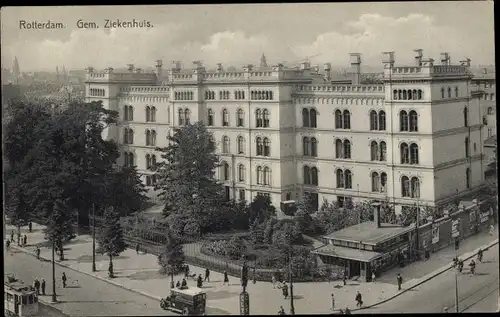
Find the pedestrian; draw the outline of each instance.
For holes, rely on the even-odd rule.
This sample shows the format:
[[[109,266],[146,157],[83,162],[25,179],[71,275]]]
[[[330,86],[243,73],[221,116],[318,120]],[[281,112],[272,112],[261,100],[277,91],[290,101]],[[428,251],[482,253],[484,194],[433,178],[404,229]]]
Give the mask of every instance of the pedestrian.
[[[184,270],[184,277],[187,278],[189,277],[189,272],[190,270],[188,265],[185,265]]]
[[[11,242],[14,242],[14,230],[12,230],[11,233]]]
[[[205,282],[208,280],[210,283],[210,271],[207,267],[205,270]]]
[[[376,278],[375,273],[375,272],[376,271],[372,270],[371,280],[372,279],[371,281],[374,283],[375,281],[375,276]]]
[[[36,250],[36,256],[39,261],[40,258],[40,249],[37,245]]]
[[[29,231],[31,234],[32,230],[32,224],[31,220],[28,224]]]
[[[333,311],[335,308],[335,298],[333,292],[331,295],[331,310]]]
[[[361,307],[363,303],[362,298],[362,296],[360,292],[358,290],[355,298],[356,304],[357,307]]]
[[[398,288],[399,292],[402,288],[401,288],[403,281],[403,280],[400,274],[398,272],[397,276],[397,280]]]
[[[284,299],[287,299],[288,297],[288,286],[285,281],[284,283],[283,281],[282,288],[282,293],[284,297]]]
[[[181,285],[181,289],[186,289],[187,287],[187,282],[185,278],[183,278]]]
[[[284,310],[283,306],[280,306],[280,311],[279,309],[278,315],[286,315],[285,311]]]
[[[349,308],[347,306],[345,309],[345,314],[351,314],[351,312]]]
[[[43,277],[42,280],[41,285],[42,295],[45,295],[46,282]]]
[[[179,288],[177,289],[181,288],[181,284],[180,281],[177,281],[176,286],[176,288]]]
[[[346,286],[346,275],[344,274],[342,279],[343,281],[343,285]]]
[[[10,249],[10,242],[11,244],[10,240],[7,240],[6,243],[6,248],[8,252]]]
[[[483,251],[484,250],[480,249],[477,254],[478,261],[481,262],[482,262],[483,255]]]
[[[276,277],[273,273],[271,280],[273,287],[274,290],[276,287]]]
[[[199,274],[197,281],[197,286],[198,288],[202,288],[203,283],[203,279],[201,274]]]
[[[476,264],[474,260],[471,260],[470,265],[469,263],[470,269],[471,274],[474,274],[475,272],[475,270]]]
[[[65,272],[62,273],[62,278],[63,288],[66,288],[66,284],[67,278]]]
[[[25,233],[23,241],[23,245],[26,246],[27,244],[27,236]]]
[[[136,245],[136,249],[135,247],[136,251],[136,253],[139,254],[139,252],[140,246],[138,242]]]
[[[40,282],[37,277],[34,282],[34,286],[36,291],[36,294],[39,295],[40,293]]]
[[[224,286],[227,282],[227,285],[229,285],[229,280],[228,275],[226,270],[225,269],[223,275],[224,277],[223,284]]]

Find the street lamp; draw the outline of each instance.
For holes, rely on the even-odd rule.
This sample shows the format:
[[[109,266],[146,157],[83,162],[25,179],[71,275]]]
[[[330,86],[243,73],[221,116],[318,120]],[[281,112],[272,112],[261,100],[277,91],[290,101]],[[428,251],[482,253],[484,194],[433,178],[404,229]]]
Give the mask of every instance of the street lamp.
[[[242,291],[240,294],[240,315],[249,315],[249,295],[246,289],[248,281],[248,268],[246,263],[246,259],[245,258],[241,272],[241,279]]]
[[[55,244],[56,243],[52,242],[52,302],[55,303],[57,302],[56,287],[55,268]]]
[[[289,275],[290,293],[290,313],[291,315],[295,315],[294,303],[293,288],[292,268],[292,250],[290,245],[289,252]]]
[[[455,271],[455,303],[456,313],[459,313],[459,304],[458,285],[458,268],[456,268]],[[459,247],[458,240],[459,242],[459,237],[456,237],[455,248],[455,257],[457,260],[457,265],[459,265],[458,262],[458,251]]]

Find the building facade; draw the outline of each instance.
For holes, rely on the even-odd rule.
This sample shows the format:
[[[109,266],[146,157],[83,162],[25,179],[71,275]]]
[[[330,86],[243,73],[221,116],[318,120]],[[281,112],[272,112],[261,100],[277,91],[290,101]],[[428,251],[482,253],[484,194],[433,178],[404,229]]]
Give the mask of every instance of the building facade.
[[[213,134],[221,164],[216,174],[225,187],[227,198],[251,200],[258,194],[269,195],[274,205],[279,207],[281,201],[299,199],[306,193],[311,194],[317,209],[325,199],[343,204],[350,200],[386,200],[395,204],[397,213],[402,208],[416,203],[440,207],[452,200],[478,190],[484,180],[481,131],[483,123],[479,105],[479,98],[471,89],[470,61],[465,61],[453,66],[445,54],[439,64],[430,58],[424,58],[419,50],[413,66],[395,66],[394,53],[387,54],[384,60],[384,84],[360,84],[361,54],[351,54],[352,84],[339,84],[331,81],[329,63],[324,66],[323,73],[306,62],[295,68],[288,68],[281,65],[267,66],[264,57],[259,67],[248,65],[242,69],[225,71],[220,63],[215,71],[208,70],[196,61],[192,69],[182,69],[177,61],[165,74],[161,61],[157,61],[155,73],[145,73],[129,64],[128,72],[116,73],[111,67],[101,72],[88,67],[85,85],[86,102],[101,100],[105,107],[120,112],[120,124],[107,130],[105,137],[117,140],[122,150],[121,165],[136,165],[150,189],[155,181],[154,173],[148,169],[161,158],[154,148],[167,146],[167,138],[173,128],[202,120]]]

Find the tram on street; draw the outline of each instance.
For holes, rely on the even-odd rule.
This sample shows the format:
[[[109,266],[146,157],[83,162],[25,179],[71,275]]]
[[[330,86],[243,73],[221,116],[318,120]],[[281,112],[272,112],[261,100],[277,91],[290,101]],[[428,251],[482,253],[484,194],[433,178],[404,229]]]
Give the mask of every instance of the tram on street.
[[[16,279],[13,274],[4,274],[4,316],[9,316],[24,317],[37,315],[39,310],[38,298],[35,289],[30,285],[25,284],[21,281]]]

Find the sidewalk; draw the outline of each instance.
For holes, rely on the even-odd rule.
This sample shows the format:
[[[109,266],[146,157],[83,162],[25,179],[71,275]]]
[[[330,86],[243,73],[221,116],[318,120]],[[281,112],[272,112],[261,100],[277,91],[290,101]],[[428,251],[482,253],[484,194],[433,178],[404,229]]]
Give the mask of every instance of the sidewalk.
[[[401,273],[405,280],[403,288],[406,289],[428,278],[426,272],[433,274],[443,271],[443,264],[447,269],[451,262],[446,255],[434,254],[428,262],[419,262],[406,267],[388,272],[388,277],[383,276],[375,283],[361,283],[349,281],[347,286],[342,286],[342,282],[304,283],[298,283],[294,284],[295,309],[297,314],[321,314],[328,313],[331,308],[331,292],[335,294],[337,308],[355,307],[354,297],[358,289],[363,295],[364,306],[369,306],[392,297],[398,293],[395,283],[390,274]],[[56,263],[69,268],[158,300],[168,295],[169,291],[170,278],[159,274],[156,256],[149,254],[136,254],[135,250],[128,249],[113,261],[117,277],[113,279],[107,278],[108,257],[100,255],[96,255],[96,265],[99,272],[91,272],[92,260],[92,238],[87,235],[81,235],[65,246],[65,261]],[[239,278],[230,276],[231,286],[222,286],[222,274],[215,272],[211,272],[211,282],[204,283],[204,288],[207,293],[207,305],[210,313],[223,314],[239,314],[239,294],[241,290]],[[281,305],[289,312],[289,300],[284,299],[280,290],[272,288],[271,283],[259,282],[253,285],[250,280],[248,288],[251,314],[276,314]],[[33,232],[28,234],[25,226],[21,231],[28,236],[28,245],[22,250],[33,254],[37,244],[41,249],[41,257],[47,260],[51,259],[51,251],[44,240],[43,227],[33,223]],[[480,246],[487,244],[496,238],[488,235],[474,236],[470,243],[462,242],[460,254],[475,251]],[[204,276],[204,269],[190,265],[191,271]],[[195,280],[189,280],[187,285],[195,285]],[[183,276],[175,276],[174,281],[181,280]],[[8,226],[8,237],[12,227]],[[434,272],[434,266],[439,269]],[[419,264],[424,265],[421,270]]]

